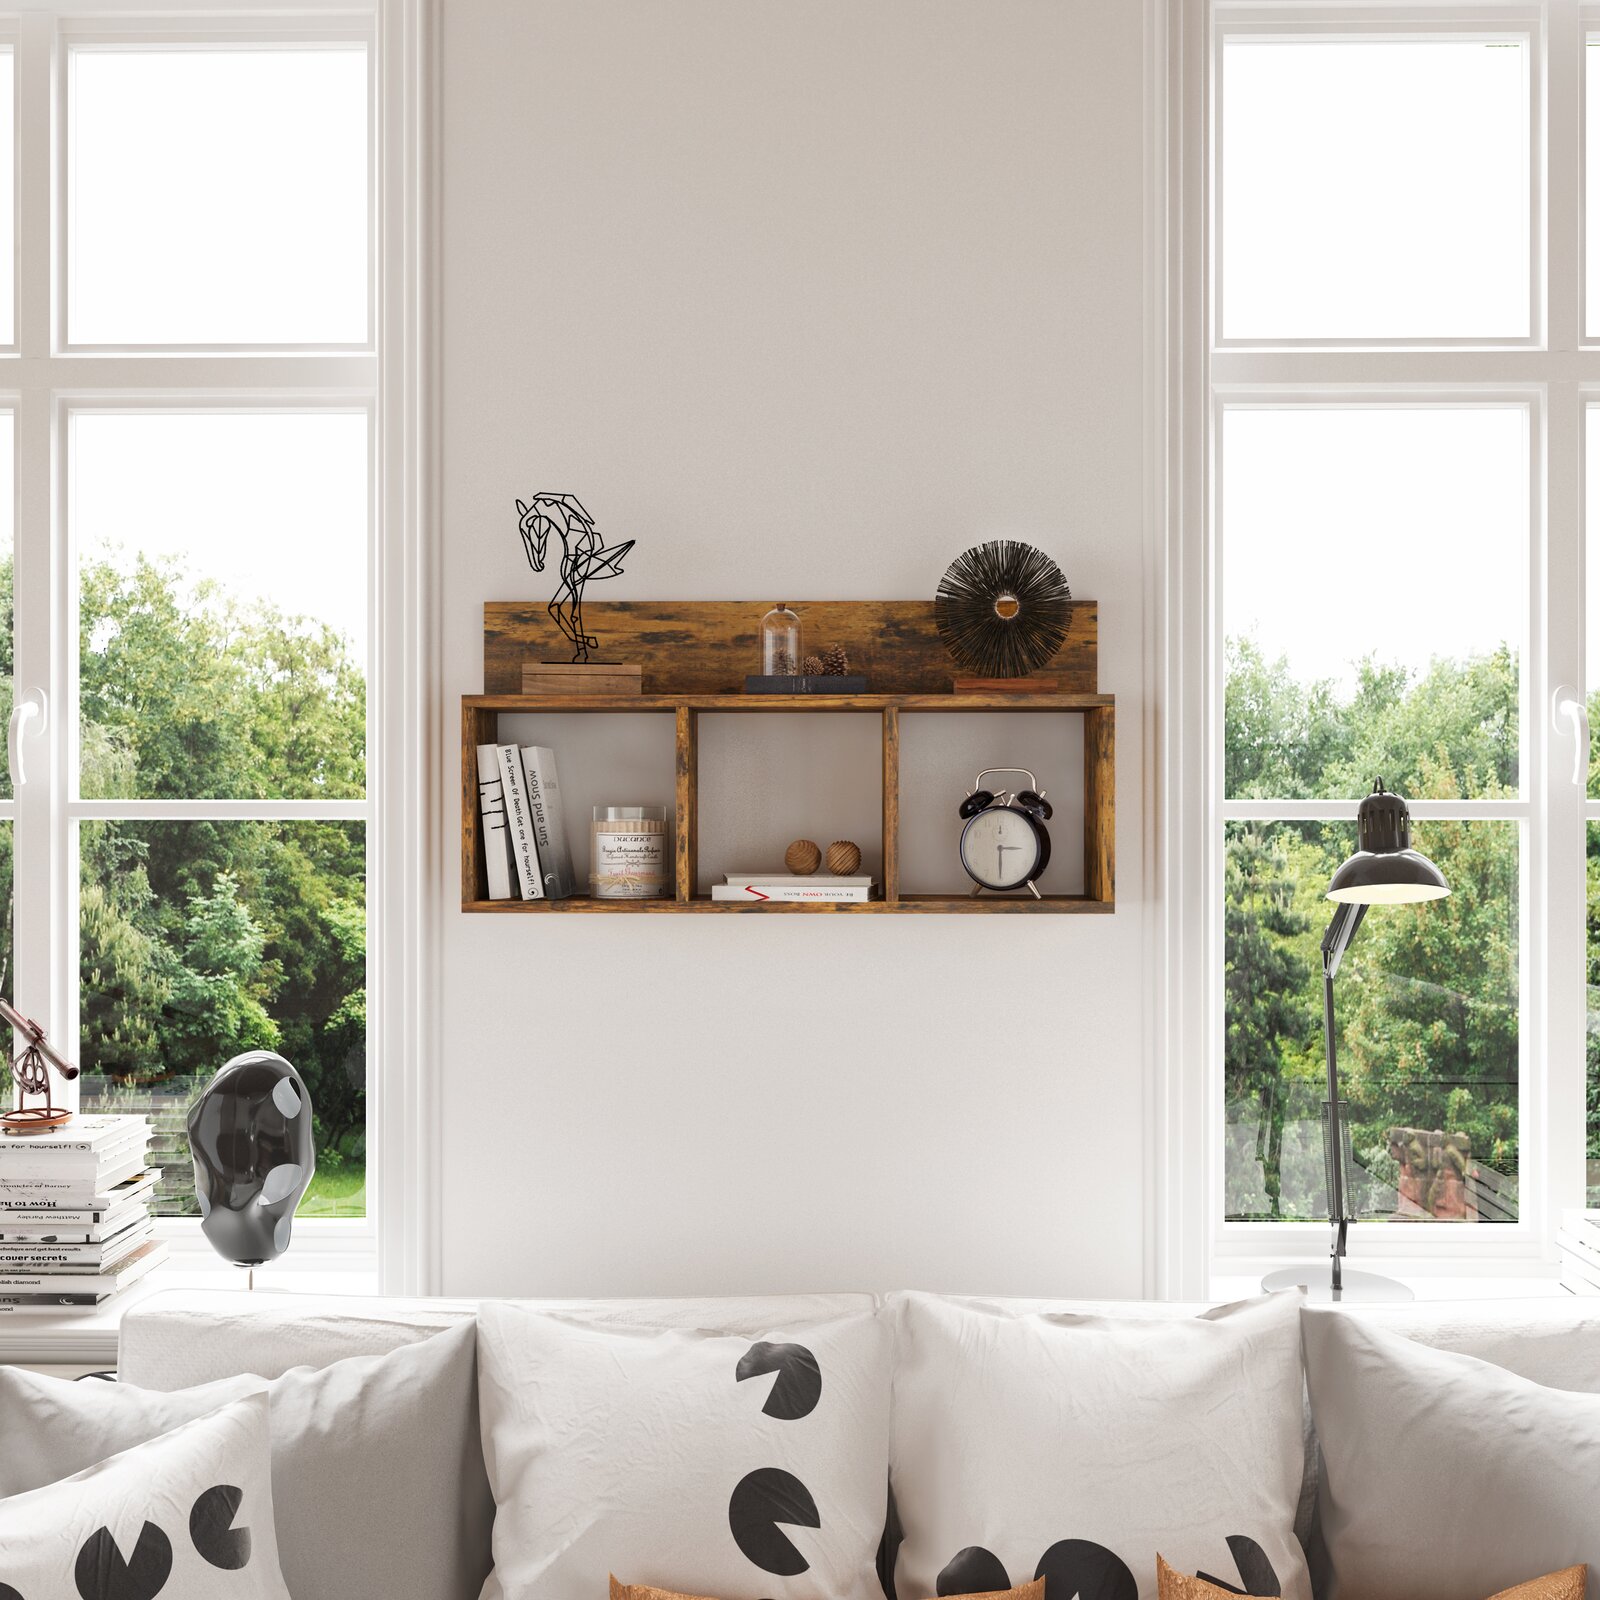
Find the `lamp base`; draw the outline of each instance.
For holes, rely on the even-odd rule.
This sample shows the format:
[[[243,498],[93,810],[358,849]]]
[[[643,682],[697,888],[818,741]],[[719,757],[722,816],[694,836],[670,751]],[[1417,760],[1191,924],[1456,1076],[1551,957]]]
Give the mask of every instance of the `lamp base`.
[[[1411,1289],[1396,1280],[1376,1274],[1344,1268],[1341,1273],[1342,1287],[1337,1291],[1332,1289],[1332,1264],[1320,1263],[1283,1268],[1268,1274],[1262,1280],[1262,1291],[1272,1292],[1300,1287],[1306,1290],[1308,1299],[1314,1301],[1376,1303],[1400,1303],[1413,1301],[1416,1297]]]

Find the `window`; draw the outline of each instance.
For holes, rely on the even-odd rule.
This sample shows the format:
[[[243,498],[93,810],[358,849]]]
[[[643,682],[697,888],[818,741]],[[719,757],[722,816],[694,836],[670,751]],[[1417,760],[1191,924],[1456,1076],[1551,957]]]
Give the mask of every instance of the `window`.
[[[1205,152],[1184,170],[1204,186],[1202,239],[1182,289],[1206,316],[1178,327],[1181,371],[1207,401],[1181,413],[1190,445],[1174,542],[1180,582],[1203,601],[1207,625],[1180,669],[1199,681],[1204,735],[1173,767],[1175,785],[1203,772],[1204,813],[1172,824],[1205,864],[1174,926],[1195,929],[1206,1011],[1204,1098],[1184,1103],[1203,1144],[1204,1225],[1183,1244],[1186,1292],[1204,1292],[1205,1270],[1244,1272],[1326,1251],[1325,1080],[1320,949],[1331,872],[1353,849],[1358,799],[1380,778],[1409,801],[1417,847],[1440,864],[1454,892],[1442,903],[1375,910],[1351,947],[1337,984],[1337,1028],[1353,1205],[1366,1222],[1351,1249],[1370,1259],[1545,1259],[1559,1207],[1585,1203],[1584,1154],[1600,1155],[1600,762],[1590,780],[1578,720],[1559,708],[1599,685],[1600,600],[1600,511],[1583,503],[1600,479],[1600,349],[1582,344],[1600,316],[1583,202],[1583,105],[1600,71],[1600,45],[1572,3],[1404,6],[1216,0],[1166,12],[1182,67],[1176,148]]]
[[[419,856],[423,829],[406,779],[379,794],[418,754],[378,730],[419,721],[423,675],[416,587],[419,434],[411,327],[421,290],[402,273],[418,240],[420,7],[398,0],[378,18],[357,7],[284,11],[207,2],[140,16],[39,6],[0,29],[0,672],[16,755],[0,782],[0,990],[76,1047],[83,1105],[151,1113],[166,1174],[160,1204],[172,1238],[192,1237],[194,1208],[182,1119],[199,1083],[243,1049],[277,1049],[306,1076],[316,1111],[318,1171],[301,1209],[297,1256],[335,1249],[347,1267],[376,1253],[381,1172],[369,1114],[383,1099],[367,1068],[385,1013],[384,971],[418,970],[407,934],[368,939],[368,906],[408,923],[409,882],[390,896],[379,867]],[[391,1028],[387,1053],[404,1079],[413,1048]],[[398,1253],[390,1286],[422,1286]],[[410,1137],[400,1108],[387,1122],[391,1139]]]

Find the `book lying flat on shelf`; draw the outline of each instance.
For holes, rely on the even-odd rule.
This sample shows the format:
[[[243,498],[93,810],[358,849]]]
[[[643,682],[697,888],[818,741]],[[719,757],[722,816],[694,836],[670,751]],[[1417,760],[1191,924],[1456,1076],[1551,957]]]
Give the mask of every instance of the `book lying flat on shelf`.
[[[107,1173],[120,1170],[139,1170],[142,1166],[150,1134],[147,1128],[137,1133],[126,1132],[96,1148],[56,1147],[32,1144],[32,1136],[0,1145],[0,1183],[14,1188],[20,1180],[59,1179],[92,1186]]]
[[[28,1271],[55,1268],[98,1271],[114,1266],[152,1236],[154,1226],[153,1219],[146,1218],[143,1222],[131,1225],[111,1239],[87,1243],[33,1242],[0,1244],[0,1282],[5,1273],[15,1270]]]
[[[753,882],[735,884],[713,885],[711,898],[718,901],[798,903],[802,902],[833,903],[865,902],[876,897],[876,892],[872,885],[842,886],[819,885],[807,879],[798,879],[784,883],[770,882],[765,884]]]
[[[110,1188],[83,1198],[76,1197],[73,1192],[40,1194],[26,1190],[0,1194],[0,1226],[27,1221],[48,1221],[58,1224],[82,1222],[87,1225],[99,1223],[110,1213],[132,1201],[148,1199],[160,1178],[162,1169],[146,1168]]]
[[[803,876],[791,873],[730,873],[725,874],[725,884],[742,886],[749,885],[807,885],[821,887],[857,888],[873,886],[875,880],[867,875],[844,876],[817,874]]]
[[[0,1244],[95,1244],[107,1242],[152,1215],[147,1204],[135,1202],[102,1214],[100,1222],[76,1222],[42,1221],[35,1217],[26,1222],[0,1221]]]
[[[92,1167],[76,1172],[63,1172],[58,1176],[41,1173],[14,1176],[10,1168],[0,1169],[0,1208],[20,1198],[57,1199],[61,1204],[87,1208],[99,1197],[144,1171],[145,1151],[141,1148],[134,1153],[118,1157],[113,1165]]]
[[[78,1114],[63,1126],[24,1136],[0,1139],[0,1164],[25,1152],[50,1151],[73,1152],[90,1152],[139,1136],[140,1127],[148,1135],[148,1122],[145,1118],[113,1114]]]
[[[129,1286],[166,1258],[169,1246],[163,1241],[147,1239],[129,1254],[111,1266],[98,1270],[67,1266],[62,1268],[0,1269],[0,1297],[29,1293],[109,1295]]]
[[[40,1294],[9,1295],[0,1294],[0,1316],[10,1313],[35,1313],[48,1311],[54,1314],[93,1314],[111,1299],[112,1295]]]

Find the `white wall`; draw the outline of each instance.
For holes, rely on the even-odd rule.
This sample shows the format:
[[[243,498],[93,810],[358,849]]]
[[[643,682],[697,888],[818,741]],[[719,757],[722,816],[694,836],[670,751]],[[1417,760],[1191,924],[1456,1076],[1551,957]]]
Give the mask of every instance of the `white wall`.
[[[481,688],[481,602],[548,593],[523,563],[511,502],[535,488],[578,492],[606,535],[640,543],[605,598],[928,597],[951,556],[985,536],[1023,536],[1058,556],[1077,594],[1100,601],[1102,687],[1118,694],[1118,908],[1113,918],[445,917],[444,1290],[450,1293],[686,1293],[895,1286],[1016,1293],[1138,1294],[1143,1233],[1141,715],[1141,9],[1131,0],[450,0],[443,6],[443,435],[445,680],[440,739],[455,749],[458,694]],[[848,739],[822,756],[813,804],[850,787]],[[446,905],[456,903],[454,811],[443,820]],[[924,802],[952,806],[972,777],[963,769]]]

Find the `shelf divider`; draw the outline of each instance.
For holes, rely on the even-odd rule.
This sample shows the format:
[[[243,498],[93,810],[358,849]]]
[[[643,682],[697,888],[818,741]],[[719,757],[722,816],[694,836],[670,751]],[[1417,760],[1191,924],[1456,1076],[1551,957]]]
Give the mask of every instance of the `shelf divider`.
[[[676,710],[675,803],[676,833],[675,866],[675,898],[678,904],[686,904],[695,898],[697,875],[698,712],[688,705],[679,703]]]
[[[1115,754],[1114,707],[1106,706],[1084,712],[1084,774],[1085,796],[1084,835],[1085,889],[1089,899],[1109,904],[1115,901]]]
[[[893,903],[899,901],[899,749],[900,741],[899,708],[888,705],[882,713],[882,809],[883,890],[885,902]]]

